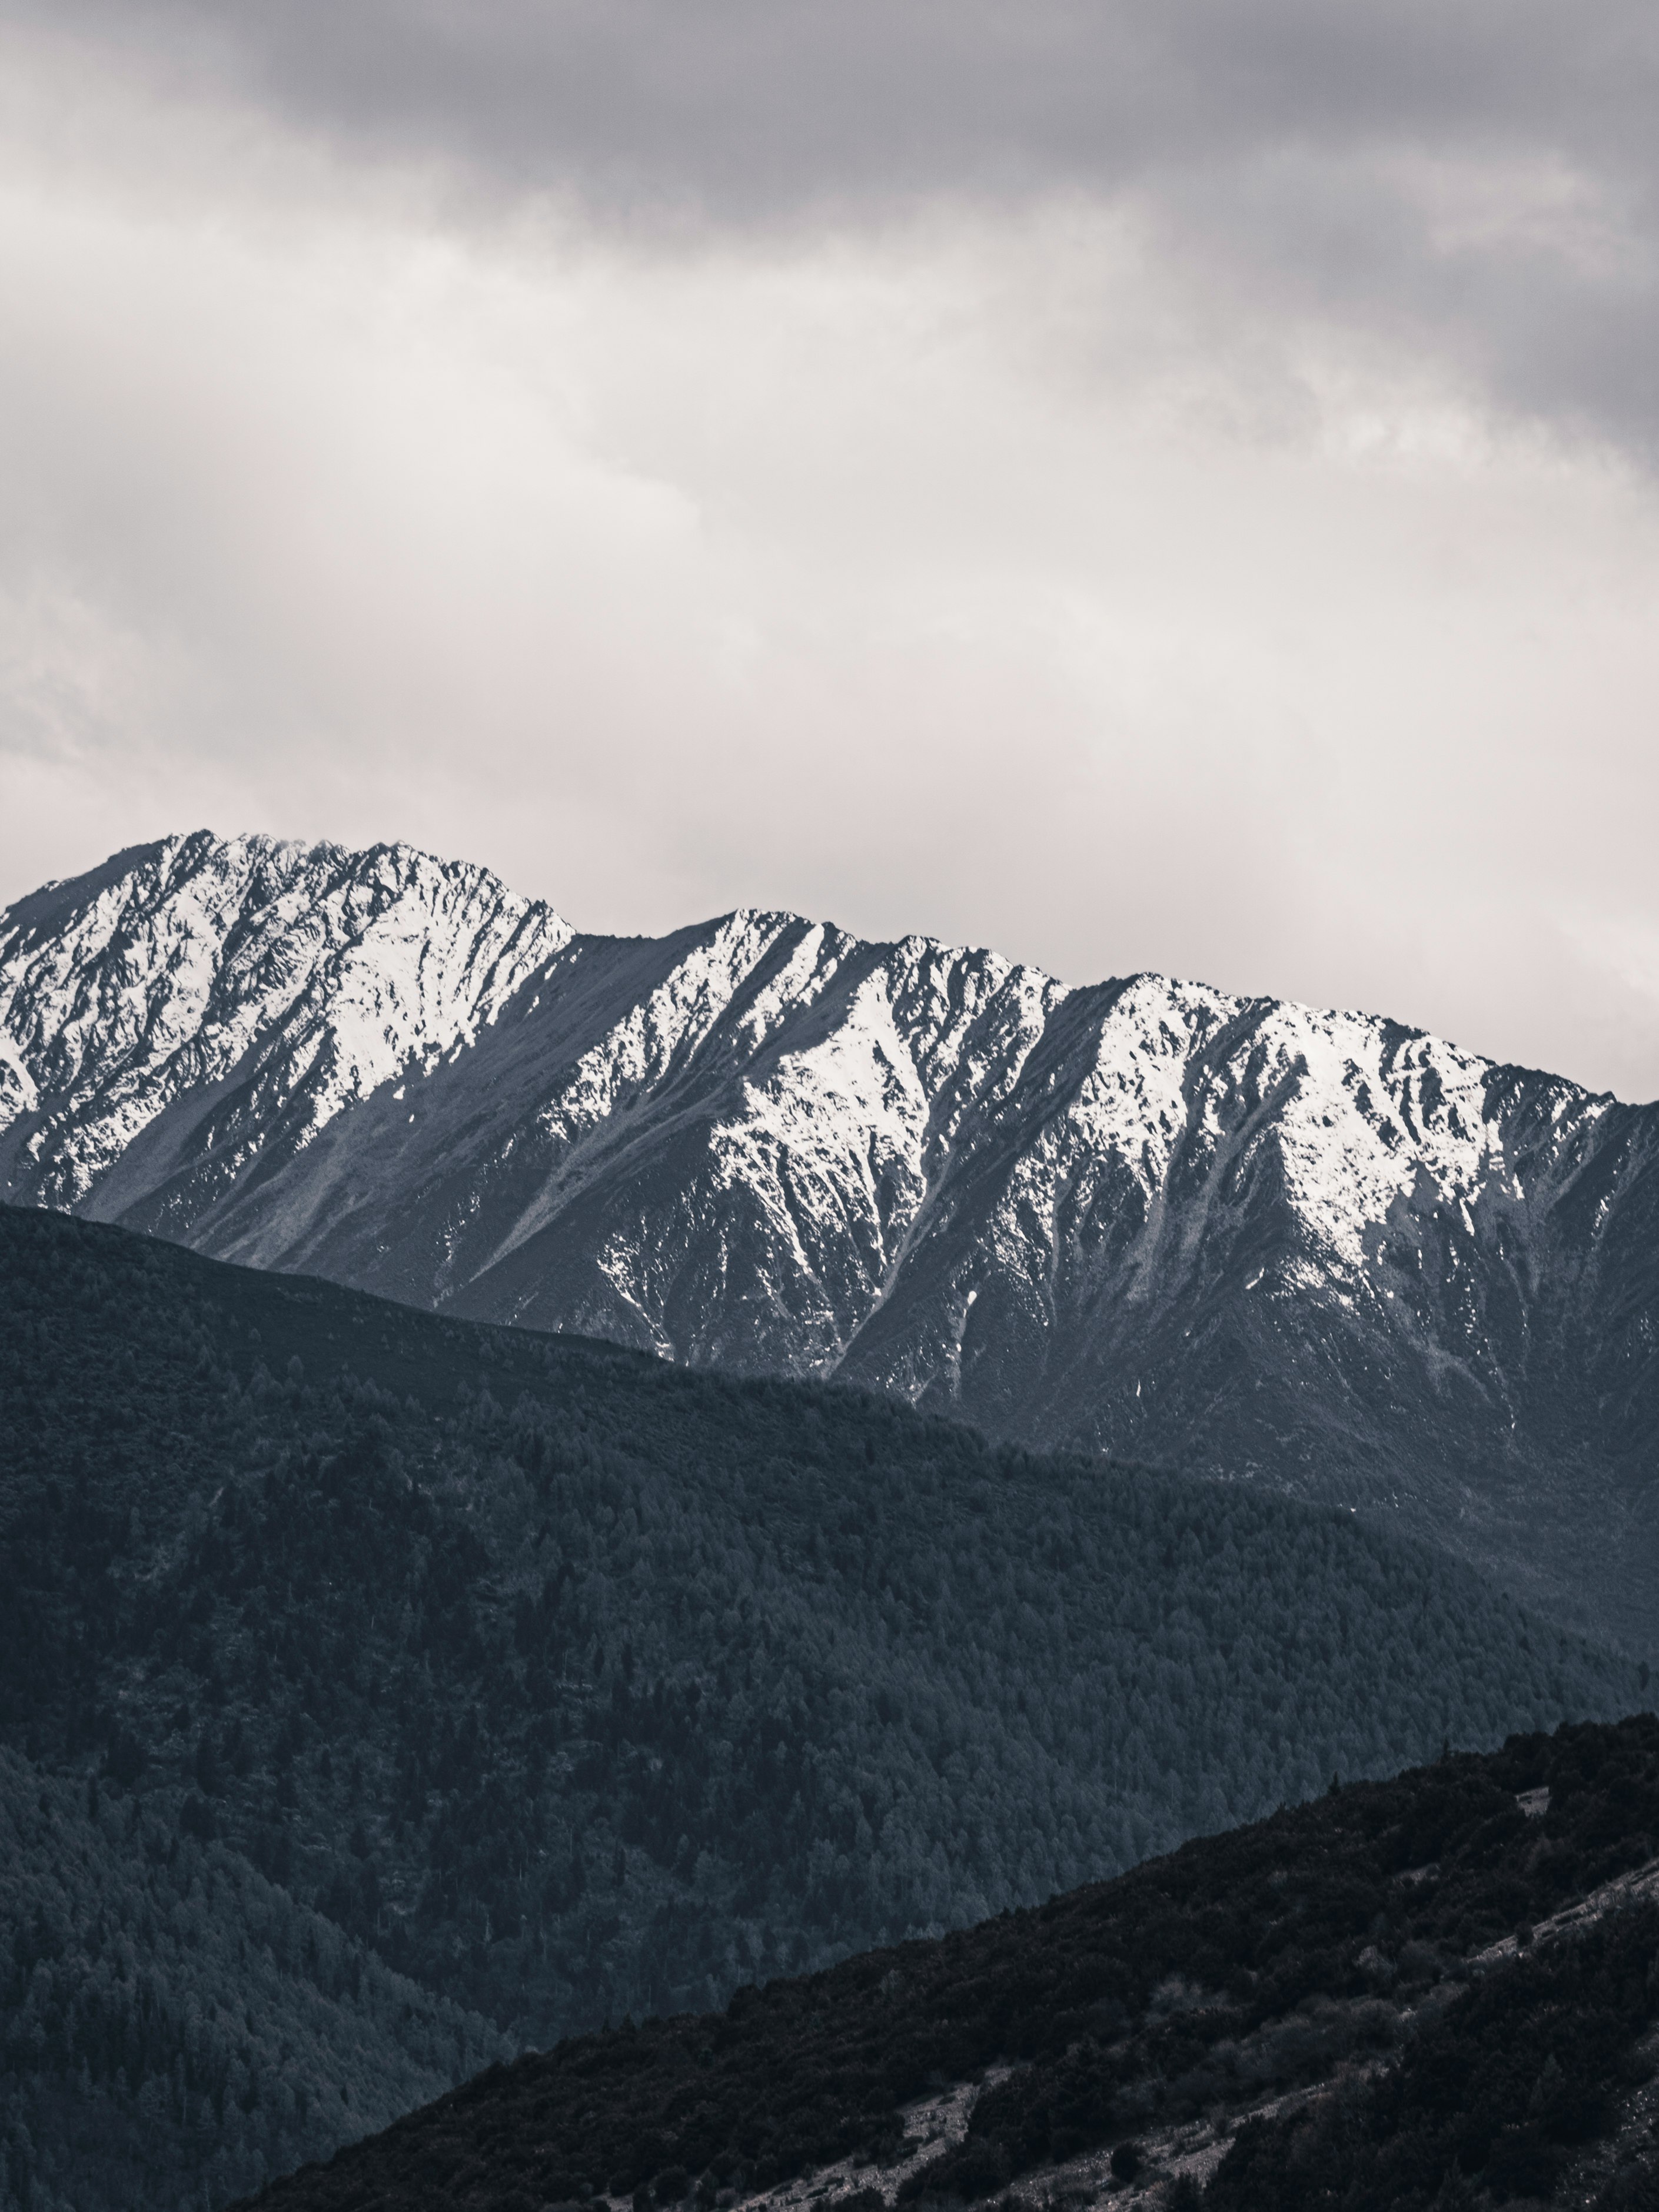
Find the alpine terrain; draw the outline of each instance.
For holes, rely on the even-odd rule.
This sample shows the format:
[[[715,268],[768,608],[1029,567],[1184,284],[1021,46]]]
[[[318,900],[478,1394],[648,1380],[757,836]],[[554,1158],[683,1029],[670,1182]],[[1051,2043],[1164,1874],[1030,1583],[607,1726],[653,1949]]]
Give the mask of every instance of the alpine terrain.
[[[695,1365],[852,1380],[1019,1438],[1271,1483],[1311,1499],[1396,1512],[1558,1615],[1650,1649],[1658,1587],[1659,1112],[1485,1060],[1389,1019],[1249,998],[1148,974],[1074,988],[994,955],[916,938],[880,945],[790,915],[743,911],[653,940],[588,937],[481,870],[392,845],[362,853],[198,833],[123,853],[82,878],[46,886],[0,916],[0,1195],[131,1226],[262,1268],[308,1271],[456,1315],[605,1337]]]

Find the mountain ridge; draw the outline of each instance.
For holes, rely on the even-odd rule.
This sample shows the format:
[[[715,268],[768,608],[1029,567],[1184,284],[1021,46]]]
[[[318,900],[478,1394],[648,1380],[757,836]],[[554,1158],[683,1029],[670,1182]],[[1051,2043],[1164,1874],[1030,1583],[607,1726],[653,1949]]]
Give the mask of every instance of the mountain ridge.
[[[1147,973],[1074,988],[1001,956],[913,936],[884,945],[803,918],[750,908],[653,939],[587,936],[479,869],[386,845],[360,854],[200,833],[39,894],[0,918],[0,1022],[14,1073],[0,1115],[0,1176],[14,1202],[66,1206],[250,1264],[305,1270],[462,1315],[607,1337],[693,1364],[848,1378],[1021,1437],[1277,1483],[1299,1495],[1401,1515],[1571,1619],[1650,1647],[1659,1559],[1659,1107],[1631,1106],[1547,1074],[1497,1064],[1386,1018],[1245,998]]]

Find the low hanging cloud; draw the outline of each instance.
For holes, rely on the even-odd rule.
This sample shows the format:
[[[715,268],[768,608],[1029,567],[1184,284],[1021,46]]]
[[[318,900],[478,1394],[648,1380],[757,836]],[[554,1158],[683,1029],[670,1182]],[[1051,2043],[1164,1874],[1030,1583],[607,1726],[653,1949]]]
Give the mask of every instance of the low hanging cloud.
[[[1652,25],[1632,7],[1573,21],[1543,7],[793,5],[61,5],[0,9],[0,278],[14,307],[0,366],[0,893],[197,820],[356,840],[398,835],[488,860],[587,927],[655,929],[742,900],[994,943],[1077,979],[1145,965],[1384,1011],[1636,1096],[1659,1090],[1659,915],[1648,852],[1659,673]]]

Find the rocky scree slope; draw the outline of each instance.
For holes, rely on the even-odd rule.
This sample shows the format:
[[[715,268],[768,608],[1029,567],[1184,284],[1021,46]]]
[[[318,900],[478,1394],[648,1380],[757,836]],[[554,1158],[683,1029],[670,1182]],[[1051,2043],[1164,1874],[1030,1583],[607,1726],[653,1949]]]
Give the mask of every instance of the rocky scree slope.
[[[657,940],[589,938],[478,870],[392,846],[360,854],[200,834],[138,849],[17,903],[0,921],[0,1184],[14,1202],[73,1208],[260,1267],[307,1271],[462,1315],[601,1335],[692,1364],[845,1378],[966,1416],[996,1433],[1273,1482],[1304,1497],[1399,1513],[1563,1617],[1650,1650],[1659,1589],[1659,1113],[1478,1057],[1385,1018],[1252,1000],[1148,974],[1071,988],[1031,968],[918,938],[878,945],[793,915],[744,911]]]
[[[1388,1782],[1355,1784],[1097,1885],[956,1935],[861,1956],[815,1977],[738,1990],[723,2011],[634,2023],[492,2069],[453,2094],[265,2192],[269,2212],[410,2212],[426,2205],[511,2212],[586,2202],[597,2212],[817,2203],[827,2212],[875,2212],[1000,2198],[1004,2207],[1079,2208],[1101,2197],[1234,2212],[1414,2212],[1527,2202],[1643,2212],[1659,2189],[1653,2084],[1659,2004],[1659,1722],[1649,1717],[1514,1739],[1487,1758],[1450,1757]]]

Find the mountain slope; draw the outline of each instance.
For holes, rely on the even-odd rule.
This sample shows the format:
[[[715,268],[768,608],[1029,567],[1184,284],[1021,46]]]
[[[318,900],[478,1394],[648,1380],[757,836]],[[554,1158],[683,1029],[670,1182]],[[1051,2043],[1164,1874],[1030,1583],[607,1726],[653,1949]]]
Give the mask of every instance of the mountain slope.
[[[1198,1842],[1121,1878],[942,1939],[854,1959],[817,1977],[738,1990],[723,2013],[645,2021],[520,2059],[265,2193],[270,2212],[525,2207],[582,2197],[599,2212],[737,2203],[763,2212],[806,2198],[834,2212],[1003,2198],[1012,2207],[1087,2204],[1109,2189],[1127,2205],[1206,2203],[1223,2212],[1290,2212],[1334,2203],[1373,2212],[1546,2202],[1612,2211],[1650,2204],[1659,2176],[1653,2082],[1659,2002],[1659,1723],[1646,1715],[1618,1726],[1513,1739],[1490,1758],[1449,1758],[1392,1781],[1346,1787],[1256,1826]]]
[[[389,2121],[506,2051],[494,2027],[388,1970],[370,1949],[291,1898],[224,1844],[185,1833],[110,1783],[52,1777],[0,1747],[0,2203],[41,2212],[114,2206],[137,2212],[224,2199]]]
[[[98,1784],[97,1834],[128,1869],[76,1890],[49,2015],[68,2027],[9,2057],[30,2109],[76,2127],[77,2021],[107,2010],[105,1968],[143,1929],[226,1881],[214,1929],[288,1905],[333,1923],[336,1959],[360,1953],[522,2045],[623,2016],[718,2002],[735,1985],[1026,1902],[1346,1777],[1571,1717],[1610,1717],[1644,1696],[1645,1670],[1544,1626],[1455,1562],[1343,1512],[1071,1456],[1037,1457],[848,1389],[700,1376],[614,1347],[431,1316],[319,1281],[226,1267],[161,1242],[35,1210],[0,1210],[0,1735],[71,1812]],[[68,1828],[29,1827],[0,1885],[16,1989],[34,1984],[33,1890],[51,1888]],[[190,2189],[272,2145],[233,2097],[174,2143]],[[140,2100],[112,2132],[131,2156],[144,2144],[146,2064],[123,2091],[95,2035],[88,2097]],[[376,2015],[364,2080],[438,2061]],[[146,2199],[82,2177],[76,2212]],[[213,2029],[232,2054],[259,2037],[229,2018]],[[304,2006],[305,1972],[258,2008]],[[349,2134],[361,2106],[326,2112]]]
[[[601,1335],[694,1364],[842,1377],[969,1417],[996,1433],[1264,1480],[1304,1497],[1396,1513],[1565,1617],[1651,1651],[1659,1590],[1659,1108],[1630,1108],[1369,1016],[1326,1012],[1143,975],[1075,990],[994,956],[915,939],[879,946],[789,915],[743,913],[656,941],[586,938],[486,876],[394,848],[360,855],[198,836],[144,849],[19,904],[0,924],[0,1020],[14,1067],[0,1166],[15,1201],[69,1206],[253,1265],[303,1270],[472,1316]]]

